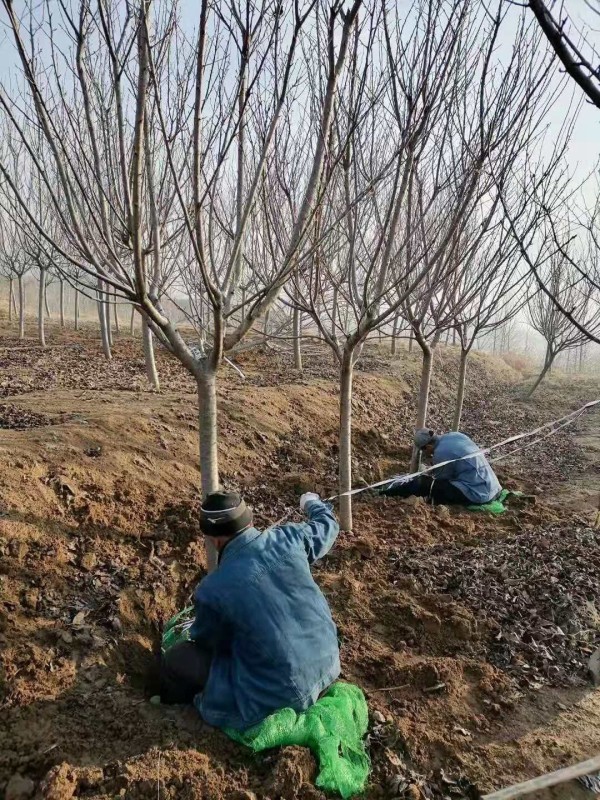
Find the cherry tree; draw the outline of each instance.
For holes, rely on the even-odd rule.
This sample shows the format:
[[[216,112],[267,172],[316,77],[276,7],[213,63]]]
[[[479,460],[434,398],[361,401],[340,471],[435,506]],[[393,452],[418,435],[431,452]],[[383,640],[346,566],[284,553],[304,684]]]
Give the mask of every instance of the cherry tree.
[[[315,0],[293,2],[233,0],[227,14],[209,0],[199,0],[196,32],[183,27],[177,2],[142,0],[127,4],[82,0],[57,7],[48,0],[40,4],[27,0],[21,20],[11,0],[3,0],[4,20],[10,30],[21,68],[23,89],[17,101],[6,83],[0,92],[0,109],[26,147],[31,166],[47,187],[54,213],[62,228],[64,243],[55,242],[19,189],[9,161],[0,163],[2,177],[42,238],[50,242],[69,262],[97,281],[98,293],[109,299],[124,298],[142,314],[152,333],[192,374],[198,386],[201,479],[204,493],[218,488],[216,378],[221,365],[277,300],[291,273],[315,211],[339,81],[362,3],[337,0],[326,6]],[[298,203],[291,228],[279,250],[266,262],[260,193],[269,191],[283,138],[302,164]],[[179,290],[187,292],[197,339],[187,341],[157,291],[157,278],[168,265],[175,265],[179,277],[171,296],[176,303]],[[244,271],[256,276],[240,319],[240,292]],[[43,157],[38,156],[27,129],[30,116],[43,136]],[[318,69],[324,95],[313,99],[306,75]],[[311,46],[317,37],[326,44],[326,58],[314,63]]]
[[[551,369],[556,359],[560,354],[578,350],[588,339],[586,332],[600,333],[600,292],[588,281],[559,253],[553,252],[544,266],[541,277],[550,295],[540,289],[536,281],[532,282],[528,304],[529,323],[545,340],[545,353],[541,371],[529,390],[528,396],[531,397]],[[554,298],[580,321],[583,331],[572,323],[560,310]]]
[[[352,526],[350,486],[352,473],[351,447],[353,370],[368,337],[402,315],[407,318],[410,299],[422,292],[437,295],[445,275],[455,270],[455,254],[463,231],[479,208],[483,220],[499,175],[512,166],[535,127],[531,120],[539,109],[536,98],[546,84],[547,62],[536,54],[524,25],[521,32],[521,45],[506,65],[495,61],[496,40],[505,9],[502,3],[492,21],[470,2],[457,2],[449,15],[445,4],[433,1],[420,3],[406,20],[395,10],[382,6],[381,21],[362,35],[373,41],[369,49],[378,54],[369,64],[363,60],[358,33],[353,43],[353,56],[336,112],[324,175],[323,202],[312,232],[319,228],[300,256],[289,296],[304,314],[311,316],[323,340],[332,348],[340,368],[340,516],[344,529]],[[279,227],[285,227],[287,204],[293,210],[293,170],[277,195],[271,198],[274,241]]]

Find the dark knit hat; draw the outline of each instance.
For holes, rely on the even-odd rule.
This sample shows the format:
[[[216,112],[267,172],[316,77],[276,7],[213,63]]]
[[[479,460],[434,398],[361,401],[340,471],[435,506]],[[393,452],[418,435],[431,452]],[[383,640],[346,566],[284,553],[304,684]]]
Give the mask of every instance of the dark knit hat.
[[[217,491],[208,494],[203,500],[200,512],[200,528],[204,535],[215,537],[236,535],[252,524],[253,518],[252,513],[241,496],[236,493],[221,492]]]
[[[414,438],[414,443],[419,450],[431,444],[435,444],[438,438],[433,429],[425,428],[420,428],[415,431]]]

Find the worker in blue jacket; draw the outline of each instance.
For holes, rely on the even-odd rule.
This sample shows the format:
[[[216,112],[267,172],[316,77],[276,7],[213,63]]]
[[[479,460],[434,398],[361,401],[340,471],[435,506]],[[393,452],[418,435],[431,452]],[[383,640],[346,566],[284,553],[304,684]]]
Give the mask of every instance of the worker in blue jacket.
[[[416,431],[414,439],[415,444],[426,456],[431,458],[433,465],[440,464],[439,468],[407,481],[397,478],[380,493],[384,495],[401,497],[418,496],[427,497],[437,504],[475,505],[488,503],[500,495],[502,488],[495,474],[485,456],[479,452],[480,448],[464,433],[454,432],[438,435],[431,429],[423,428]],[[448,461],[453,463],[443,464]]]
[[[337,633],[327,601],[311,575],[310,566],[329,551],[337,538],[339,527],[331,508],[312,492],[300,497],[300,507],[307,517],[306,523],[280,525],[262,532],[252,526],[252,512],[237,493],[214,492],[205,498],[201,511],[201,530],[216,546],[219,556],[217,569],[202,580],[194,594],[195,620],[190,630],[191,641],[176,645],[163,656],[161,680],[161,702],[194,703],[205,721],[214,726],[243,730],[256,724],[278,709],[289,707],[299,712],[306,709],[340,676],[340,666]]]

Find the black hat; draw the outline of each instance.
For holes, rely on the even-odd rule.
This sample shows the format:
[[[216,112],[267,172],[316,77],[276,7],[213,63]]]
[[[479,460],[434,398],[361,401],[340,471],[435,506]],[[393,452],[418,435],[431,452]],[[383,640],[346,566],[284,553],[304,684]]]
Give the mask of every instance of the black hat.
[[[252,513],[241,496],[237,493],[217,492],[208,493],[203,500],[200,513],[200,529],[207,536],[215,537],[226,536],[235,536],[251,525],[253,520]]]

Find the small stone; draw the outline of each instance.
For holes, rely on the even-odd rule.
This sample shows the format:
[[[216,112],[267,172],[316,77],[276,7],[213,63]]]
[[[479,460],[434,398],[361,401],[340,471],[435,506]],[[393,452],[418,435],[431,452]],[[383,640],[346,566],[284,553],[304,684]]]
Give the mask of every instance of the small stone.
[[[374,721],[378,724],[383,724],[386,722],[385,717],[380,711],[376,710],[374,711],[373,712],[373,717]]]
[[[12,539],[9,545],[9,552],[11,556],[15,558],[20,562],[24,560],[27,554],[29,549],[27,544],[23,541],[16,539]]]
[[[170,549],[170,544],[164,540],[160,540],[155,543],[155,550],[156,554],[160,557],[167,555]]]
[[[466,640],[473,638],[473,627],[471,621],[462,617],[454,616],[450,618],[449,623],[451,624],[454,635],[457,639]]]
[[[161,699],[160,695],[153,695],[149,700],[150,704],[157,706],[161,705]]]
[[[85,790],[93,789],[99,786],[104,781],[104,774],[102,768],[93,767],[78,768],[78,788]]]
[[[46,800],[69,800],[74,796],[77,786],[77,780],[74,771],[70,765],[64,762],[52,768],[47,774],[41,784],[39,795]]]
[[[121,632],[122,630],[122,623],[119,617],[118,616],[114,616],[110,618],[109,622],[112,629],[117,632]]]
[[[97,558],[95,554],[91,552],[84,554],[81,559],[81,568],[87,571],[92,571],[96,567],[97,563]]]
[[[16,772],[10,779],[5,790],[5,800],[25,800],[33,795],[35,787],[34,782],[30,779],[22,776]]]
[[[40,590],[35,588],[28,590],[24,593],[22,603],[24,607],[32,610],[36,609],[38,605],[40,597]]]

